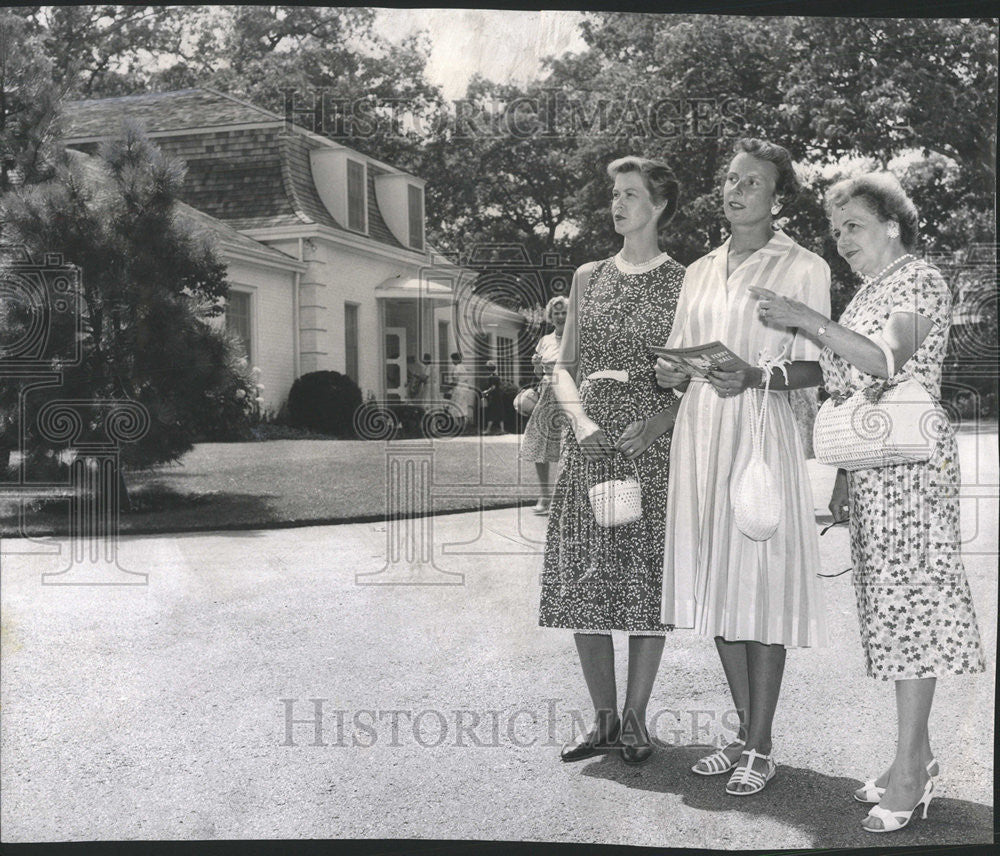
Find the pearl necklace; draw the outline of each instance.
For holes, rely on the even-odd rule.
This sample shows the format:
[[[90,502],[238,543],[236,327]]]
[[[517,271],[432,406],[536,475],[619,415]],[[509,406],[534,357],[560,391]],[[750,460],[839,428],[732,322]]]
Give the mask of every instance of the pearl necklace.
[[[670,258],[668,253],[664,251],[651,258],[641,262],[633,262],[626,260],[623,256],[623,251],[619,251],[614,258],[615,265],[621,273],[628,275],[637,275],[649,272],[657,267]]]
[[[902,260],[909,258],[915,260],[915,257],[909,253],[905,253],[892,261],[880,270],[878,273],[871,277],[863,276],[866,285],[870,285],[878,281],[895,265]]]

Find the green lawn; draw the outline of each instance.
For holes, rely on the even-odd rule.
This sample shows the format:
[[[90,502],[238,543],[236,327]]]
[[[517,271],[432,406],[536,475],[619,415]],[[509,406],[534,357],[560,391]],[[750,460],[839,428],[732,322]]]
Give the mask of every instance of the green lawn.
[[[471,510],[533,502],[537,496],[534,466],[517,461],[519,434],[501,437],[387,442],[304,439],[198,445],[177,464],[126,476],[134,512],[122,515],[120,529],[123,533],[177,532],[203,530],[246,529],[385,519],[387,503],[386,483],[390,460],[401,461],[405,477],[407,455],[413,473],[421,462],[432,461],[429,506],[436,512]],[[0,536],[66,534],[68,530],[68,501],[48,499],[32,501],[25,509],[23,530],[19,522],[19,507],[0,486]],[[427,512],[423,501],[407,502],[412,493],[403,486],[391,494],[403,503],[402,511]],[[996,421],[961,426],[960,432],[997,432]],[[420,450],[432,450],[431,460]]]
[[[433,461],[426,469],[431,478],[430,505],[436,511],[468,510],[534,501],[537,495],[534,466],[517,462],[519,435],[491,438],[466,438],[425,441],[392,441],[282,440],[260,443],[200,444],[174,465],[126,476],[134,511],[121,517],[121,532],[137,533],[252,528],[383,519],[386,512],[386,481],[390,461],[399,461],[405,478],[407,459],[416,463]],[[68,503],[64,500],[35,501],[26,509],[24,534],[66,534],[68,524]],[[17,503],[7,499],[0,500],[0,535],[19,535]],[[393,492],[409,511],[426,511],[422,501],[407,502],[412,493],[404,487]],[[423,450],[432,449],[431,459]]]

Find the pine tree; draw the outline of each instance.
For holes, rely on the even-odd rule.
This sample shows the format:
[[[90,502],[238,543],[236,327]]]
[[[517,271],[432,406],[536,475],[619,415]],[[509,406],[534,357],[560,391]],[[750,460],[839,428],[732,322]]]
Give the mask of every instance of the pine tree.
[[[75,326],[66,321],[54,326],[46,360],[62,367],[62,384],[28,394],[22,418],[29,461],[43,462],[60,448],[38,430],[36,414],[47,401],[77,399],[131,401],[144,407],[151,427],[143,437],[122,447],[121,460],[129,467],[147,467],[177,459],[208,433],[245,431],[257,390],[233,339],[210,321],[221,313],[228,290],[225,264],[217,257],[210,242],[179,216],[175,201],[185,172],[181,163],[165,158],[136,125],[125,125],[120,138],[102,147],[99,158],[69,151],[50,181],[15,188],[0,199],[6,241],[22,245],[35,260],[56,252],[80,270],[78,289],[82,304],[82,363],[68,366],[74,347]],[[84,440],[106,437],[101,409],[86,408]],[[0,326],[7,325],[6,342],[15,339],[17,326],[31,321],[15,305],[0,316]],[[0,412],[17,413],[17,392],[13,383],[0,388]],[[6,437],[19,436],[17,424],[9,425]]]

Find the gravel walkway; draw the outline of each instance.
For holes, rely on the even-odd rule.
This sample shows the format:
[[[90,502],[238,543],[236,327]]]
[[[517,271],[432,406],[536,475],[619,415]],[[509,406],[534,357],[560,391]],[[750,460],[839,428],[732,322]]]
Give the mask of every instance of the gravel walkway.
[[[649,711],[663,747],[644,768],[632,769],[612,755],[566,766],[556,758],[576,711],[587,717],[588,699],[570,635],[536,627],[543,520],[515,508],[446,516],[415,525],[434,546],[433,561],[415,579],[436,585],[387,585],[415,580],[406,563],[388,565],[385,523],[268,531],[122,538],[119,565],[148,574],[148,586],[43,586],[40,574],[59,570],[67,562],[44,543],[4,540],[0,572],[3,645],[0,736],[3,840],[7,842],[111,839],[372,838],[454,838],[578,842],[707,848],[820,848],[955,844],[993,841],[992,757],[997,588],[997,435],[967,435],[960,438],[967,491],[963,512],[968,567],[991,673],[940,680],[932,720],[932,743],[942,766],[941,789],[927,820],[875,841],[859,829],[865,809],[849,798],[860,779],[879,772],[890,760],[895,731],[892,687],[864,677],[850,575],[823,580],[834,643],[828,649],[791,652],[774,735],[779,774],[763,795],[739,800],[724,795],[724,780],[693,777],[687,769],[732,714],[713,644],[684,630],[670,635]],[[847,567],[848,533],[839,526],[821,539],[825,572]],[[811,464],[817,506],[826,505],[831,473]],[[316,744],[314,699],[322,699],[322,746]],[[626,663],[619,657],[619,688],[624,687]]]

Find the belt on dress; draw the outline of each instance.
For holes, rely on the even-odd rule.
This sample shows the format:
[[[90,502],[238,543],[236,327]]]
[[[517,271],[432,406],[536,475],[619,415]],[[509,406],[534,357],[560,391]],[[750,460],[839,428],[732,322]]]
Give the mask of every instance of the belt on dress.
[[[593,380],[603,378],[610,379],[624,383],[628,383],[629,377],[628,370],[598,370],[587,375],[587,380]]]

